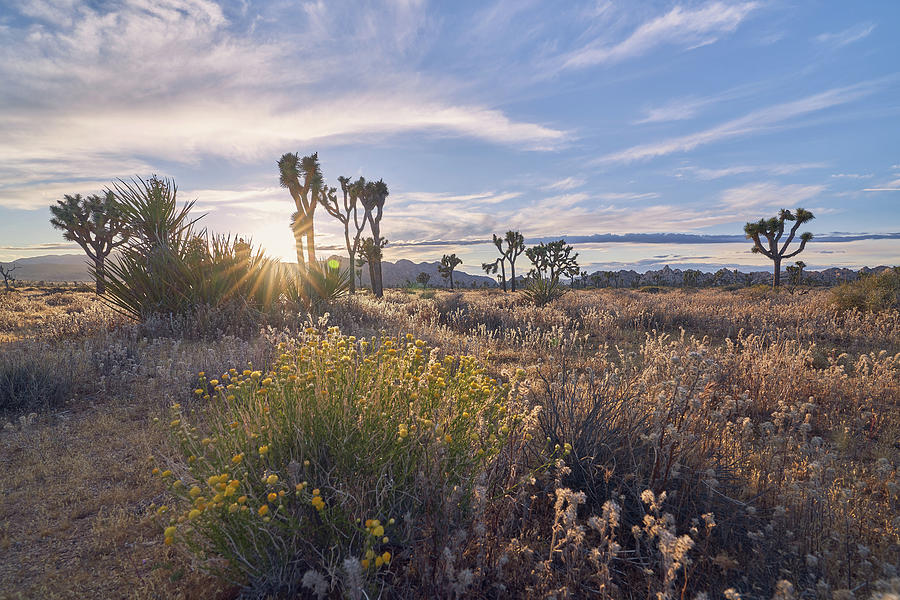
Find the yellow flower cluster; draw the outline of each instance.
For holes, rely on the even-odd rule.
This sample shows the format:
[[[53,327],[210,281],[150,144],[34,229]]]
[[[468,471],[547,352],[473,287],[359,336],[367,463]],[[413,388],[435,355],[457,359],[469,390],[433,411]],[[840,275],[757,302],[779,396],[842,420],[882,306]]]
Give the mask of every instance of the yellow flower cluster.
[[[312,498],[310,501],[311,503],[317,511],[322,511],[325,507],[325,503],[321,497],[319,488],[315,488],[312,492]]]
[[[487,458],[497,453],[507,437],[516,434],[519,417],[508,414],[509,386],[491,379],[473,356],[441,357],[412,335],[395,338],[383,336],[367,340],[343,335],[335,328],[322,332],[310,327],[303,338],[279,344],[276,362],[265,370],[232,369],[211,380],[202,372],[194,394],[217,400],[205,406],[209,428],[201,434],[187,424],[187,413],[173,404],[170,430],[187,457],[183,479],[172,485],[173,492],[186,501],[185,512],[173,517],[173,523],[190,522],[185,535],[213,526],[227,529],[247,527],[249,515],[259,528],[259,519],[306,527],[300,521],[328,522],[348,508],[340,494],[326,502],[316,482],[324,489],[327,476],[314,458],[322,444],[338,443],[328,437],[335,427],[345,427],[354,433],[340,436],[340,444],[351,438],[365,440],[365,446],[353,447],[353,457],[362,457],[372,447],[374,464],[399,464],[398,473],[415,473],[417,461],[439,459],[442,471],[458,483]],[[363,566],[379,568],[391,564],[386,525],[375,519],[366,520],[366,551]],[[174,473],[156,469],[154,473],[170,479]],[[166,529],[164,539],[175,540],[174,531]],[[297,440],[297,446],[281,446],[286,439]],[[307,507],[315,508],[316,518]]]

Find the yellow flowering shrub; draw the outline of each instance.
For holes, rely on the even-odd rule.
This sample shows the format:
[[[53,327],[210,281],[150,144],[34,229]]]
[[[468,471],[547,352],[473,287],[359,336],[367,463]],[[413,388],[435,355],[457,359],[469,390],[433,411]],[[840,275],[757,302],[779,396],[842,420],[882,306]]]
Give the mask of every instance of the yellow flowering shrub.
[[[273,573],[332,572],[347,560],[357,561],[365,580],[372,585],[414,549],[416,539],[429,531],[450,531],[453,522],[468,510],[477,477],[485,478],[507,445],[524,441],[524,416],[515,374],[511,383],[499,383],[471,356],[442,356],[414,337],[363,339],[342,335],[336,327],[323,333],[311,328],[292,341],[279,344],[277,361],[264,371],[229,371],[216,380],[201,376],[197,388],[211,399],[193,414],[179,405],[172,406],[171,431],[183,457],[174,468],[183,485],[171,489],[182,501],[164,531],[167,543],[182,542],[200,557],[226,559],[225,576],[257,587]],[[292,590],[299,581],[278,581]],[[221,560],[208,562],[221,568]]]

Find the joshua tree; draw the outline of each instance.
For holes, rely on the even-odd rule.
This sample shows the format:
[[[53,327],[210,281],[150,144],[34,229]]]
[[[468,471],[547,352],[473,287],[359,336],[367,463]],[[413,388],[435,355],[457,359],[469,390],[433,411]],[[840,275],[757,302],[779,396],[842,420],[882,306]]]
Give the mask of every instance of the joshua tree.
[[[381,249],[388,243],[380,235],[380,224],[383,214],[383,207],[389,192],[387,185],[381,180],[374,182],[366,182],[361,178],[356,182],[358,197],[364,209],[364,221],[369,223],[373,240],[379,240],[378,252],[366,257],[370,265],[370,273],[372,277],[372,287],[375,297],[383,297],[383,286],[381,262],[382,254]]]
[[[482,263],[482,269],[489,275],[496,275],[500,270],[500,279],[504,293],[507,291],[505,268],[505,261],[504,257],[501,257],[490,263]]]
[[[420,272],[416,277],[416,281],[423,286],[423,289],[427,288],[427,285],[430,279],[430,275],[424,272]]]
[[[795,265],[786,267],[789,277],[790,282],[792,286],[796,286],[801,285],[802,279],[803,270],[806,266],[805,262],[801,260],[795,262]]]
[[[304,236],[306,240],[306,255],[310,265],[316,265],[315,244],[314,213],[318,204],[328,192],[327,188],[324,184],[317,153],[301,158],[295,153],[285,153],[277,162],[280,175],[280,185],[288,189],[295,204],[296,209],[291,218],[291,228],[294,235],[299,266],[302,270],[306,263],[303,256]]]
[[[515,265],[516,260],[525,250],[524,237],[519,231],[506,231],[505,237],[501,238],[495,234],[493,236],[493,242],[502,256],[501,260],[507,261],[510,266],[510,275],[511,291],[516,292]],[[504,243],[507,248],[504,249]]]
[[[438,267],[439,272],[444,279],[449,278],[450,288],[454,289],[453,274],[454,270],[458,265],[462,264],[462,260],[457,257],[455,253],[443,256]]]
[[[380,263],[382,255],[382,249],[387,245],[388,240],[381,238],[379,244],[375,244],[374,239],[370,237],[363,239],[360,245],[360,253],[363,259],[363,263],[368,265],[369,268],[370,282],[373,292],[377,294],[376,289],[378,278],[379,277],[376,273],[376,269],[380,267]]]
[[[792,258],[803,251],[808,241],[812,239],[812,233],[806,232],[800,236],[801,241],[799,246],[794,252],[788,253],[788,246],[792,242],[799,227],[815,217],[812,213],[801,208],[797,208],[793,214],[790,210],[783,209],[779,212],[779,216],[746,224],[744,230],[747,238],[753,240],[754,244],[752,251],[763,255],[774,262],[774,271],[773,288],[777,288],[780,284],[781,264],[782,260]],[[785,221],[793,221],[794,223],[784,244],[779,248],[779,242],[784,233]],[[768,248],[764,247],[760,236],[766,237]]]
[[[16,270],[19,266],[13,263],[5,267],[1,262],[0,264],[0,276],[2,276],[4,281],[6,292],[10,291],[10,282],[17,280],[12,276],[12,271]]]
[[[64,231],[63,238],[78,243],[94,264],[93,272],[96,279],[96,294],[103,294],[105,290],[105,259],[115,247],[122,245],[128,240],[129,232],[125,217],[113,191],[108,190],[102,195],[94,195],[83,197],[79,194],[66,196],[50,207],[52,215],[50,222],[53,227]]]
[[[344,230],[345,244],[349,257],[349,264],[355,271],[356,255],[359,250],[361,242],[361,236],[366,224],[365,220],[360,221],[358,214],[358,205],[360,190],[365,184],[363,179],[351,184],[349,178],[342,176],[338,178],[341,187],[342,197],[342,204],[339,204],[335,188],[330,188],[322,197],[323,206],[328,213],[342,223]],[[350,281],[350,294],[355,293],[356,284],[355,278],[351,276]],[[351,226],[354,231],[351,237]]]
[[[577,261],[577,253],[572,253],[573,249],[572,245],[566,245],[564,238],[547,244],[543,243],[524,250],[534,266],[531,273],[537,278],[546,279],[552,282],[558,282],[562,276],[577,276],[580,271]]]

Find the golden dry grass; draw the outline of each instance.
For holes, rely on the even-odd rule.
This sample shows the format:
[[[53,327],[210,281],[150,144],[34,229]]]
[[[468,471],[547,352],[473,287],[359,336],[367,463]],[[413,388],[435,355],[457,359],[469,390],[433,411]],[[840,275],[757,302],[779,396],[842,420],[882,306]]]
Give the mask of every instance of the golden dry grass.
[[[410,332],[451,353],[475,354],[496,374],[520,365],[537,375],[537,364],[551,356],[568,355],[576,368],[597,367],[620,346],[623,352],[639,352],[650,331],[669,334],[679,353],[700,348],[709,355],[709,385],[695,398],[702,403],[738,403],[726,417],[720,408],[702,418],[746,419],[755,435],[722,434],[713,443],[734,458],[743,503],[760,494],[761,519],[749,513],[740,518],[758,528],[759,539],[780,535],[775,515],[789,510],[792,539],[784,539],[783,572],[771,571],[772,580],[784,577],[815,590],[815,578],[829,579],[828,590],[859,586],[862,594],[900,562],[900,495],[898,485],[900,448],[900,312],[838,314],[828,309],[824,290],[796,296],[753,289],[734,292],[707,290],[646,294],[630,290],[592,290],[572,292],[543,309],[525,305],[519,296],[491,291],[439,292],[432,298],[391,290],[381,302],[363,294],[333,309],[330,322],[355,335]],[[193,373],[267,361],[266,340],[225,338],[204,342],[148,338],[126,325],[88,293],[34,289],[0,296],[0,350],[22,349],[47,359],[47,365],[79,356],[66,372],[78,380],[70,403],[42,412],[30,426],[9,415],[12,424],[0,434],[0,598],[117,598],[224,597],[230,590],[191,570],[191,559],[175,547],[164,547],[151,502],[162,503],[166,490],[149,475],[146,455],[166,451],[166,434],[152,423],[173,401],[190,397]],[[750,546],[696,560],[726,577],[765,557],[744,555]],[[656,364],[668,356],[670,346],[657,345],[645,364]]]

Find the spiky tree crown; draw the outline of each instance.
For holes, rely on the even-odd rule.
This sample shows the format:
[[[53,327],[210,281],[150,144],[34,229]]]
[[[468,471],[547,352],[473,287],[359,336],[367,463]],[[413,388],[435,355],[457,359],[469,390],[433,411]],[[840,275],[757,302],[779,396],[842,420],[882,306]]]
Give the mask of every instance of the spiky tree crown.
[[[779,210],[779,216],[746,223],[744,229],[747,238],[755,241],[751,252],[763,254],[774,261],[778,261],[785,258],[790,258],[802,252],[806,245],[813,237],[812,233],[806,232],[800,235],[801,243],[797,250],[791,253],[787,252],[788,246],[793,240],[799,227],[815,218],[810,211],[798,207],[795,212],[785,209]],[[784,233],[786,221],[793,222],[786,240],[779,249],[778,245]],[[765,237],[769,248],[764,247],[761,237]]]
[[[91,195],[83,198],[80,194],[67,195],[50,208],[52,215],[50,222],[54,228],[62,230],[64,239],[78,243],[88,254],[91,258],[106,256],[111,249],[126,242],[130,233],[127,221],[113,191],[108,190],[101,195]]]

